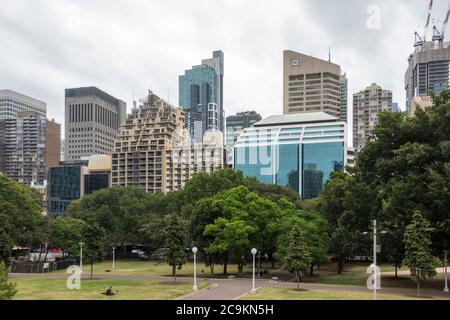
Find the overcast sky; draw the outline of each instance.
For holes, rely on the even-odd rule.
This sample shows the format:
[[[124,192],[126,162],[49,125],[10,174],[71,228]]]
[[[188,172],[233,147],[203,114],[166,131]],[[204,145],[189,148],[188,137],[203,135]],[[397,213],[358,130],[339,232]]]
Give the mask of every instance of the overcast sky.
[[[246,110],[255,110],[265,116],[282,113],[282,51],[289,49],[328,60],[328,47],[332,52],[332,61],[341,65],[349,79],[349,108],[353,93],[363,89],[374,82],[394,92],[394,99],[404,108],[404,73],[407,67],[407,59],[413,48],[413,32],[418,29],[423,32],[429,0],[152,0],[0,0],[0,89],[11,89],[45,101],[48,105],[48,117],[64,123],[64,88],[94,85],[127,103],[130,110],[134,90],[137,98],[145,96],[147,88],[178,106],[178,76],[194,65],[211,56],[213,50],[222,50],[225,55],[225,77],[224,100],[227,115]],[[448,0],[435,0],[434,19],[442,21]]]

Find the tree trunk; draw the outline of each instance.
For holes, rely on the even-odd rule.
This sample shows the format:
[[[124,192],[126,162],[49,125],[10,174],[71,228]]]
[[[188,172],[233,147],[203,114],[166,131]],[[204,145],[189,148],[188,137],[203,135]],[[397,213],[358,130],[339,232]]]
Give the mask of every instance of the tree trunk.
[[[91,261],[91,279],[93,279],[93,261]]]
[[[300,274],[297,270],[297,289],[300,289]]]
[[[342,257],[338,257],[338,261],[337,272],[339,274],[341,274],[343,270],[344,260],[344,258]]]
[[[176,268],[175,263],[172,267],[172,273],[174,280],[175,283],[177,279],[176,278]]]
[[[395,268],[395,279],[398,279],[398,267],[396,263]]]
[[[310,268],[310,275],[311,277],[314,276],[314,264],[311,263]]]
[[[223,274],[226,275],[228,274],[227,270],[228,262],[228,258],[226,254],[224,257],[224,263]]]
[[[418,278],[417,282],[418,296],[419,298],[420,296],[420,281]]]

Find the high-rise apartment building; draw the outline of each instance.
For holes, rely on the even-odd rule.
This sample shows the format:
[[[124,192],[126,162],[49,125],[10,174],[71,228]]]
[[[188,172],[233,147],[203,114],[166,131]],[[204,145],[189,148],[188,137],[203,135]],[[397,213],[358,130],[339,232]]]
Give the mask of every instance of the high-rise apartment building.
[[[283,75],[283,114],[290,114],[307,113],[318,112],[325,112],[340,119],[341,115],[341,69],[339,65],[330,62],[292,51],[286,50],[284,54],[283,62],[284,66]]]
[[[77,160],[87,156],[102,154],[111,154],[114,149],[114,142],[119,129],[125,120],[126,116],[126,103],[113,97],[105,92],[95,87],[82,87],[84,88],[65,89],[65,161]]]
[[[222,51],[214,51],[212,59],[207,59],[202,61],[201,65],[195,66],[191,69],[185,71],[185,74],[179,77],[179,105],[184,110],[186,118],[185,125],[189,132],[191,138],[194,143],[200,143],[206,131],[224,131],[223,83],[224,73],[224,55]]]
[[[373,129],[378,122],[378,113],[382,111],[392,110],[392,103],[393,99],[392,95],[392,91],[386,90],[374,83],[364,90],[354,94],[353,97],[353,146],[356,152],[361,151],[371,134]]]
[[[445,88],[450,88],[450,42],[425,42],[422,46],[418,46],[408,60],[409,65],[405,75],[406,105],[407,112],[410,116],[414,115],[412,106],[415,105],[414,97],[420,97],[429,96],[431,92],[435,93],[439,93]]]
[[[234,169],[242,171],[245,176],[255,177],[263,183],[287,186],[298,192],[303,199],[315,198],[319,196],[331,174],[337,171],[343,171],[347,160],[347,124],[335,117],[322,112],[293,115],[272,116],[257,123],[252,127],[245,129],[236,143],[234,150]]]
[[[46,179],[46,117],[34,111],[18,111],[15,118],[9,118],[0,120],[0,171],[10,178],[27,185],[43,185]]]
[[[112,184],[124,186],[138,186],[143,188],[148,192],[163,192],[167,189],[166,173],[167,175],[166,158],[166,151],[172,148],[179,143],[183,142],[184,124],[184,111],[169,104],[150,91],[148,97],[139,108],[134,108],[121,128],[115,143],[115,149],[112,155]]]
[[[10,90],[0,90],[0,120],[3,119],[17,118],[17,113],[21,111],[33,111],[37,113],[41,116],[45,118],[46,116],[46,111],[47,107],[45,102],[27,96]]]
[[[340,116],[340,120],[343,121],[348,122],[348,79],[346,75],[346,73],[345,73],[340,76],[341,93],[341,103]]]

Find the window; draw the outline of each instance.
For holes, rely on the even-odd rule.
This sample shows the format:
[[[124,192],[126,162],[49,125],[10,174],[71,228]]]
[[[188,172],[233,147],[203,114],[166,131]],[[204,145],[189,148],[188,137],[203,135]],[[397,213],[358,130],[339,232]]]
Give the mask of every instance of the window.
[[[291,65],[294,66],[298,66],[299,64],[299,60],[298,59],[294,59],[291,61]]]

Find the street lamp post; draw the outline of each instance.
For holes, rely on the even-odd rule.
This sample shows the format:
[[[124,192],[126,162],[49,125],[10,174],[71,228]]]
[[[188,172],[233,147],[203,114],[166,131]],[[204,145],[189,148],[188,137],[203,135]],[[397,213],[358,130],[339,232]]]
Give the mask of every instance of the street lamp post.
[[[81,242],[79,243],[80,247],[80,268],[82,274],[83,272],[83,250],[84,242]]]
[[[252,284],[252,288],[251,293],[254,294],[256,293],[255,278],[255,271],[256,267],[255,265],[256,261],[255,257],[257,252],[257,249],[253,248],[251,251],[251,252],[253,256],[253,271]]]
[[[191,249],[194,255],[194,280],[193,291],[198,291],[197,280],[196,263],[196,255],[198,251],[198,249],[199,248],[195,247]]]
[[[377,221],[375,220],[373,220],[373,254],[374,274],[375,274],[374,281],[374,286],[373,292],[374,296],[374,300],[377,300],[377,254]]]
[[[448,275],[447,271],[448,263],[448,255],[449,251],[447,250],[445,250],[444,253],[444,267],[445,285],[444,292],[447,293],[449,293],[448,280]]]
[[[377,232],[377,220],[373,220],[373,232],[372,230],[373,236],[373,271],[374,275],[373,280],[373,292],[374,300],[377,300],[377,290],[379,286],[380,288],[380,283],[378,283],[377,253],[378,253],[377,238],[378,233]],[[387,232],[385,231],[381,231],[381,234],[386,234]],[[368,235],[369,233],[364,231],[363,235]]]
[[[115,253],[116,247],[112,247],[112,269],[115,269]]]

